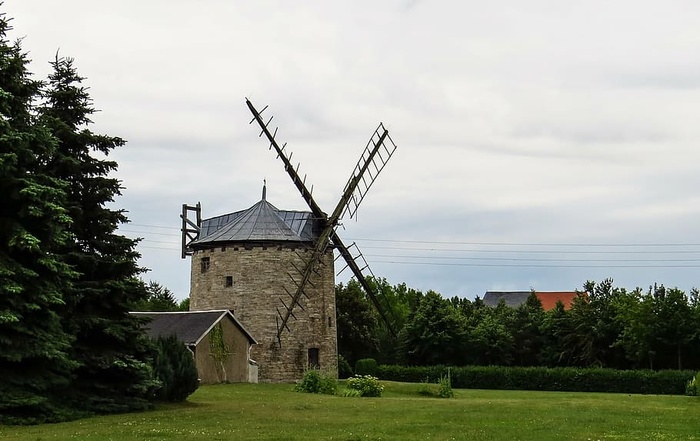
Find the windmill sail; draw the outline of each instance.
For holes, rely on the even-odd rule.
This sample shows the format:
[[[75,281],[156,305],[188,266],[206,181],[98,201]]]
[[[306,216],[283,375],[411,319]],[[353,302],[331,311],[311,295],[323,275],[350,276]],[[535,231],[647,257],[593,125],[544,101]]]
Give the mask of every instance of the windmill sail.
[[[358,180],[353,184],[355,188],[351,194],[345,213],[354,218],[358,208],[368,191],[393,154],[396,149],[395,144],[384,127],[381,122],[367,144],[344,190],[347,191],[353,181]]]
[[[393,308],[386,303],[385,297],[370,285],[363,271],[368,271],[371,279],[376,280],[376,278],[369,268],[364,258],[355,244],[351,245],[358,250],[358,256],[353,256],[348,247],[345,246],[334,231],[332,238],[334,244],[350,269],[367,294],[392,336],[396,337],[396,324],[397,320]],[[360,267],[357,262],[361,258],[364,263],[363,267]]]
[[[246,103],[254,117],[250,122],[256,121],[262,130],[259,136],[265,134],[270,143],[270,149],[274,148],[279,158],[283,161],[284,167],[314,215],[323,222],[323,228],[315,245],[311,256],[296,277],[292,277],[297,287],[295,293],[290,293],[289,304],[282,302],[284,313],[278,310],[277,333],[278,341],[281,341],[281,335],[284,329],[289,330],[288,321],[294,317],[294,310],[296,306],[302,307],[301,298],[306,295],[304,290],[322,261],[322,257],[330,244],[336,247],[363,287],[392,334],[395,332],[382,304],[373,289],[362,274],[362,270],[336,233],[335,229],[344,212],[354,217],[361,202],[383,168],[396,150],[396,146],[381,123],[370,139],[345,187],[341,197],[330,217],[323,212],[313,198],[305,183],[291,163],[291,153],[287,157],[286,144],[280,147],[276,140],[277,128],[272,133],[268,127],[273,117],[265,122],[260,114],[268,107],[258,112],[250,101],[246,99]]]

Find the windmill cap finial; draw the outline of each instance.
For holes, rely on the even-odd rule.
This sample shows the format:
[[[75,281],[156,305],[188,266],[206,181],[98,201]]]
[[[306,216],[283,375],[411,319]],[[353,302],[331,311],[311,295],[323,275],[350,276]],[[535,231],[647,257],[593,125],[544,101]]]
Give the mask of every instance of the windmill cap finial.
[[[263,182],[262,199],[262,200],[266,200],[266,179],[264,179]]]

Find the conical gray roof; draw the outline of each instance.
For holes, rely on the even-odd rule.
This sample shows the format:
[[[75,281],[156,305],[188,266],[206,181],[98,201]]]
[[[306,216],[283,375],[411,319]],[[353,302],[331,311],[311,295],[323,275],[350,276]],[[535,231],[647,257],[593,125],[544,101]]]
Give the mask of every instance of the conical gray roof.
[[[317,238],[315,231],[313,214],[309,212],[279,210],[273,205],[263,199],[248,209],[204,220],[201,222],[199,238],[190,244],[195,248],[215,243],[246,242],[310,242]]]

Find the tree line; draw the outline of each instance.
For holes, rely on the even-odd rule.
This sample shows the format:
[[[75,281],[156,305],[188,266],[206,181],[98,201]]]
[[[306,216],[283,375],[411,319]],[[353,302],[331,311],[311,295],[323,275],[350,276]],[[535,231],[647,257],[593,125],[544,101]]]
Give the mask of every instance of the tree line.
[[[190,301],[189,297],[178,302],[175,296],[170,289],[152,280],[147,283],[144,282],[146,293],[146,297],[142,299],[133,306],[133,311],[150,312],[165,312],[190,311]]]
[[[119,234],[118,227],[128,221],[123,209],[110,208],[122,189],[120,181],[112,176],[118,164],[106,158],[126,141],[118,137],[95,133],[89,129],[91,115],[96,111],[71,58],[57,56],[51,63],[52,72],[44,82],[33,78],[28,69],[29,61],[19,41],[9,42],[10,20],[0,12],[0,423],[35,423],[69,419],[88,414],[132,411],[149,408],[159,385],[151,364],[154,347],[142,331],[140,320],[128,314],[134,307],[149,300],[149,291],[140,277],[146,270],[138,266],[137,241]]]
[[[618,369],[700,369],[700,296],[696,288],[687,294],[682,290],[658,285],[630,290],[615,286],[610,278],[599,283],[588,281],[568,309],[560,301],[554,309],[545,312],[538,298],[532,293],[525,303],[515,308],[506,306],[503,301],[496,307],[487,307],[481,299],[445,298],[433,291],[423,293],[401,284],[392,286],[383,278],[373,282],[383,299],[398,332],[394,337],[382,322],[359,284],[354,280],[336,286],[339,353],[352,365],[361,358],[374,358],[382,363],[421,366],[444,364],[456,366],[477,365],[575,367],[602,367]]]

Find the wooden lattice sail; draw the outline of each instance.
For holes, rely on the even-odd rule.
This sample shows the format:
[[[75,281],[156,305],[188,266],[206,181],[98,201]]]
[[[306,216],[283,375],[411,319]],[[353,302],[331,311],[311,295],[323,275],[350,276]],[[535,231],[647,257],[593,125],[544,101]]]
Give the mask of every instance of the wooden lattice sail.
[[[308,296],[305,290],[323,261],[322,257],[330,245],[337,250],[364,289],[391,333],[395,333],[391,308],[386,305],[384,298],[367,280],[366,276],[373,276],[357,246],[353,243],[354,254],[342,241],[335,230],[343,215],[355,217],[359,206],[369,190],[397,148],[381,122],[370,138],[347,183],[339,200],[331,214],[327,215],[318,205],[298,172],[299,165],[295,168],[291,162],[291,153],[287,155],[286,144],[280,146],[276,139],[278,129],[270,130],[271,117],[266,121],[261,117],[267,106],[258,112],[250,101],[246,99],[246,103],[253,116],[251,123],[257,122],[261,129],[260,137],[264,134],[280,159],[290,177],[316,218],[321,220],[323,227],[304,266],[297,269],[297,274],[290,274],[296,288],[294,292],[286,291],[286,299],[281,297],[281,305],[278,310],[277,331],[277,339],[281,343],[282,332],[290,331],[289,320],[295,317],[294,312],[296,308],[303,308],[302,299]]]

